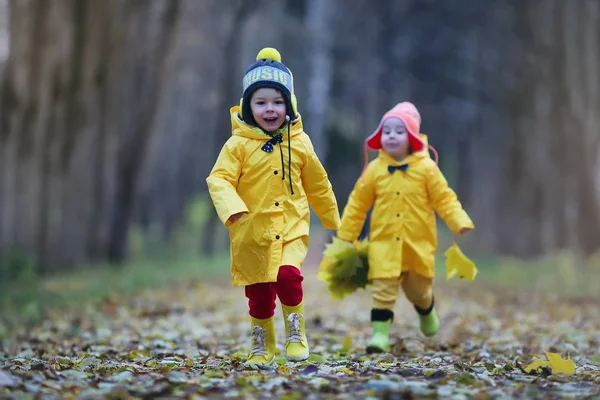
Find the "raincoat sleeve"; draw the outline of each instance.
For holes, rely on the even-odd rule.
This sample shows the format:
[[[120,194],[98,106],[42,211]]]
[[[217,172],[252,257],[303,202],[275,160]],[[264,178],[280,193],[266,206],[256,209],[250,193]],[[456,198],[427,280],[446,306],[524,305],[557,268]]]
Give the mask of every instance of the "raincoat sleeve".
[[[211,198],[220,219],[227,228],[231,225],[228,221],[231,216],[237,213],[244,212],[248,212],[248,208],[237,192],[238,179],[241,173],[241,159],[238,149],[242,146],[237,146],[229,141],[223,146],[212,170],[206,180]]]
[[[368,210],[371,208],[375,199],[375,180],[373,174],[374,169],[371,163],[365,172],[364,176],[358,179],[350,195],[347,203],[344,209],[342,217],[341,226],[337,233],[339,238],[353,243],[359,236],[364,224]]]
[[[313,148],[311,141],[307,135],[303,135],[303,142],[306,149],[306,161],[301,173],[303,187],[307,195],[309,204],[312,208],[326,229],[337,230],[340,225],[340,217],[336,198],[326,172]]]
[[[428,177],[427,186],[429,198],[434,210],[445,222],[451,231],[456,234],[462,228],[469,228],[474,229],[474,224],[466,212],[457,198],[456,193],[450,188],[446,179],[440,169],[435,165],[432,174]]]

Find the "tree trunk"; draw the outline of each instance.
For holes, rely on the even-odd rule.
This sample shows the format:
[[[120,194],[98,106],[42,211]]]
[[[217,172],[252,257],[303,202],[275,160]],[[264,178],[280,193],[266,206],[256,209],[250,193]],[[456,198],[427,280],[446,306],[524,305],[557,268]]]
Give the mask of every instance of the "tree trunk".
[[[135,200],[141,171],[147,152],[156,119],[158,114],[165,83],[169,72],[169,53],[173,47],[173,43],[179,14],[180,0],[172,0],[167,3],[166,8],[157,10],[155,16],[161,19],[156,32],[152,32],[155,28],[150,19],[142,18],[139,22],[139,31],[132,33],[131,41],[137,43],[143,42],[144,38],[154,33],[159,41],[156,49],[148,48],[147,59],[137,60],[133,58],[128,60],[130,64],[125,68],[130,68],[132,75],[144,64],[149,62],[157,66],[154,70],[150,70],[142,85],[138,88],[125,86],[128,90],[139,90],[141,104],[137,110],[137,125],[132,127],[131,136],[125,136],[119,155],[117,177],[115,204],[108,253],[108,257],[111,262],[120,263],[125,260],[127,249],[127,237],[134,213]],[[152,7],[157,7],[155,2],[151,7],[144,9],[151,15]]]
[[[517,27],[523,42],[524,58],[529,61],[522,68],[521,79],[513,100],[513,126],[510,132],[512,149],[509,153],[508,167],[503,188],[504,201],[503,234],[500,248],[503,252],[524,256],[533,256],[555,249],[566,248],[591,254],[600,248],[600,216],[598,198],[599,185],[597,181],[599,141],[598,132],[598,118],[595,110],[600,109],[598,94],[598,69],[600,58],[598,47],[600,6],[596,1],[566,2],[554,0],[541,3],[517,3]],[[514,234],[517,226],[520,234]]]
[[[160,98],[179,2],[157,3],[137,0],[125,3],[115,0],[99,2],[88,0],[20,0],[10,2],[10,52],[2,78],[0,152],[2,156],[0,224],[0,250],[15,246],[36,255],[41,266],[78,264],[93,258],[123,260],[126,238],[140,169],[146,153],[146,145]]]
[[[223,66],[219,82],[222,89],[220,100],[217,110],[219,111],[219,118],[212,141],[212,155],[218,155],[228,136],[224,133],[231,131],[229,114],[228,110],[233,102],[241,97],[239,91],[240,83],[242,78],[235,79],[237,71],[237,66],[240,62],[239,58],[238,33],[240,31],[243,20],[252,9],[250,2],[243,0],[236,4],[235,13],[225,45],[222,52],[222,60],[220,64]],[[215,245],[217,238],[215,234],[217,226],[221,223],[213,209],[204,229],[202,248],[202,252],[209,255],[213,254],[215,250]]]
[[[331,52],[332,48],[331,16],[335,7],[334,0],[307,0],[306,24],[309,35],[310,75],[308,82],[308,100],[306,104],[307,112],[306,129],[310,136],[317,154],[323,160],[327,152],[324,129],[326,122],[326,118],[329,113],[329,97],[332,68]]]

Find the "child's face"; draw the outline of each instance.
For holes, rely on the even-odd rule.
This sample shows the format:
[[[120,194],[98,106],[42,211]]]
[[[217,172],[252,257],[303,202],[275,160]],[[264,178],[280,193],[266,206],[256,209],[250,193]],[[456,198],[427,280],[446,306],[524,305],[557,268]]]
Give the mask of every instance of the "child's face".
[[[396,159],[401,159],[407,156],[409,151],[409,146],[408,135],[405,124],[401,119],[394,117],[390,117],[385,120],[383,125],[382,132],[381,143],[384,151],[386,152]]]
[[[278,90],[271,88],[260,88],[254,92],[251,98],[251,110],[254,118],[258,125],[266,132],[274,132],[281,127],[285,119],[286,113],[286,105],[283,97]]]

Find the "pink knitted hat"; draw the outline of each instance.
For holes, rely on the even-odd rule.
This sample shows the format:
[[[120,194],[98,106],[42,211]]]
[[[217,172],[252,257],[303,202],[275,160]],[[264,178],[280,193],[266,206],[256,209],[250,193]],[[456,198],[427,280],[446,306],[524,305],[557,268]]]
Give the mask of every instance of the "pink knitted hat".
[[[409,137],[409,141],[412,151],[415,152],[421,151],[425,147],[422,139],[418,136],[421,122],[421,117],[415,106],[409,102],[403,102],[396,105],[395,107],[384,114],[377,128],[372,135],[367,138],[366,143],[369,149],[374,150],[382,149],[381,141],[382,129],[384,121],[390,117],[396,117],[402,120],[406,126]]]
[[[419,136],[421,120],[420,114],[414,105],[409,102],[403,102],[396,105],[395,107],[384,114],[377,128],[366,140],[364,146],[364,167],[360,178],[363,179],[369,162],[368,153],[368,149],[374,150],[378,150],[382,149],[381,139],[383,123],[388,117],[397,117],[403,121],[407,129],[410,146],[413,152],[419,152],[425,148],[425,142]],[[438,164],[438,155],[436,150],[430,145],[426,146],[434,152],[436,165]]]

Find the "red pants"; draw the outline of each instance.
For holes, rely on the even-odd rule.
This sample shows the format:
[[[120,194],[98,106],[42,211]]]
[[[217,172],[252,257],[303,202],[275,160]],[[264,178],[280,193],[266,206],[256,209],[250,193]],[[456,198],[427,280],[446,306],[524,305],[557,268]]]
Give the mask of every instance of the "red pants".
[[[249,313],[253,318],[260,319],[266,319],[274,316],[276,304],[275,305],[276,296],[280,298],[281,303],[288,306],[296,306],[302,302],[303,298],[303,290],[302,285],[303,277],[299,269],[289,265],[284,265],[279,268],[277,282],[269,283],[258,283],[244,287],[246,296],[249,300]]]

